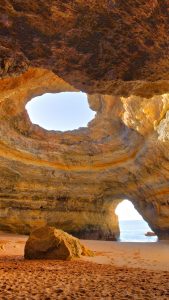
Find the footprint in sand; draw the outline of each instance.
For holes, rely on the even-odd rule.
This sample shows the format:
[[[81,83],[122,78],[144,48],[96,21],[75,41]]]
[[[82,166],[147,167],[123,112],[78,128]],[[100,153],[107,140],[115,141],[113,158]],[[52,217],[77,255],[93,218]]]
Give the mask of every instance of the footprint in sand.
[[[140,257],[140,252],[134,252],[133,255],[134,258],[136,258]]]
[[[5,249],[4,245],[0,245],[0,250],[5,250]]]

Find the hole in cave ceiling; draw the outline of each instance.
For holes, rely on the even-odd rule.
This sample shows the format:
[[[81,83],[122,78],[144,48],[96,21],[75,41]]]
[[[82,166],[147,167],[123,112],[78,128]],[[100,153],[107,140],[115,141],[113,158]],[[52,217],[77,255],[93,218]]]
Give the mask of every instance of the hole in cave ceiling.
[[[34,98],[26,104],[26,108],[31,121],[34,124],[36,124],[45,129],[48,130],[64,131],[77,129],[81,127],[87,127],[88,123],[94,118],[96,113],[90,109],[88,102],[87,95],[81,92],[63,92],[54,94],[48,93],[39,96]]]

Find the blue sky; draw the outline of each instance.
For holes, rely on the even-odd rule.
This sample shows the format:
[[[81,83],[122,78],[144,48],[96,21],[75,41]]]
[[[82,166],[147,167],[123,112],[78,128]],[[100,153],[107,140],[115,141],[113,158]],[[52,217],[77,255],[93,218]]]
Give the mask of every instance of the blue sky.
[[[58,130],[63,131],[77,129],[80,127],[86,127],[88,122],[94,118],[95,112],[90,109],[88,104],[87,95],[81,92],[66,92],[62,93],[50,94],[48,93],[43,95],[35,98],[28,102],[26,106],[28,113],[32,123],[37,124],[44,128],[48,130]]]

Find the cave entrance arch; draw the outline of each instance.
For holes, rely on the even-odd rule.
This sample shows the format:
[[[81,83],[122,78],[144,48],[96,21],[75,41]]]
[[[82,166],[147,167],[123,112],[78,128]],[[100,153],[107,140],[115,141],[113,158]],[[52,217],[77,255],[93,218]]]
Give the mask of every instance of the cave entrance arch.
[[[81,127],[87,127],[89,122],[95,117],[95,113],[89,106],[87,94],[80,92],[62,92],[58,93],[47,93],[32,99],[26,104],[26,109],[28,113],[30,119],[32,123],[38,125],[44,129],[48,130],[61,131],[63,132],[78,129]]]
[[[135,208],[131,201],[130,201],[126,199],[120,202],[117,206],[115,210],[115,212],[118,217],[120,230],[120,234],[119,241],[124,242],[156,242],[157,240],[157,236],[149,236],[152,231],[148,224],[142,217]],[[148,236],[144,235],[148,233]]]

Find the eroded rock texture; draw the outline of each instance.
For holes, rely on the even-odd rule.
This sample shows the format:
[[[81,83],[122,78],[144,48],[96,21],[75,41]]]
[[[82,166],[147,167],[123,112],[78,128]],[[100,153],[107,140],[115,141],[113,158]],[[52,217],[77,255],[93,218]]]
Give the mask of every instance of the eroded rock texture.
[[[96,92],[107,94],[129,95],[133,94],[150,97],[155,94],[161,94],[169,90],[168,54],[169,44],[168,36],[169,32],[169,5],[168,0],[99,0],[75,0],[71,1],[63,0],[51,0],[47,1],[39,0],[16,0],[0,0],[0,48],[1,66],[0,77],[13,76],[25,72],[29,66],[38,67],[52,70],[56,74],[79,89],[92,93]]]
[[[39,228],[32,231],[25,245],[24,254],[25,259],[51,259],[70,260],[74,258],[79,258],[83,255],[84,256],[94,256],[94,253],[83,245],[82,245],[78,239],[72,236],[61,230],[59,230],[54,227],[45,226]]]
[[[131,201],[160,238],[169,238],[169,151],[168,116],[169,100],[168,92],[169,66],[168,59],[169,37],[169,5],[167,0],[111,1],[78,0],[74,1],[31,1],[9,0],[0,0],[0,56],[1,62],[0,77],[0,215],[0,228],[24,233],[28,233],[33,226],[51,225],[84,238],[114,239],[119,233],[118,221],[114,212],[117,205],[122,199],[127,198]],[[88,92],[89,106],[97,112],[95,119],[85,128],[69,132],[48,132],[31,123],[25,109],[25,104],[33,97],[47,92],[74,91],[79,89]]]

